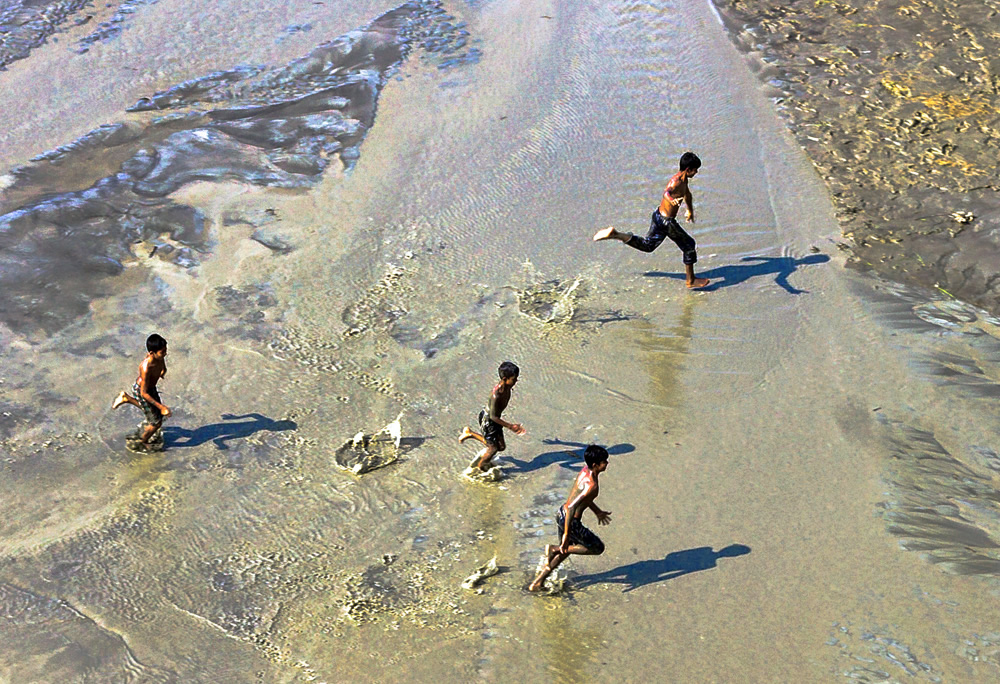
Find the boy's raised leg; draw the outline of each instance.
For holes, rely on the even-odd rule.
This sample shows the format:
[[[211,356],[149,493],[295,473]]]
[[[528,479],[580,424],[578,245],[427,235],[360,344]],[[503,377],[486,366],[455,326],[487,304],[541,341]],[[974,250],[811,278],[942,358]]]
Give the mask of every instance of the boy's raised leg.
[[[632,233],[623,233],[617,230],[611,225],[596,232],[591,240],[596,241],[600,241],[610,239],[625,241],[632,237]]]
[[[468,439],[474,439],[486,445],[485,438],[480,434],[471,430],[467,425],[462,431],[459,438],[459,443],[463,443]]]
[[[124,391],[122,391],[115,399],[112,404],[112,409],[116,409],[123,404],[127,403],[138,407],[139,403],[133,398]]]

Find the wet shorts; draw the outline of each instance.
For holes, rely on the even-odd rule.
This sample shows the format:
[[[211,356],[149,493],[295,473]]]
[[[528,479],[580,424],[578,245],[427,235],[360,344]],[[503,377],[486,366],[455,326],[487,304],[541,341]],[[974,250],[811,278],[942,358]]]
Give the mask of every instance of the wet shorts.
[[[683,252],[682,260],[685,265],[697,263],[696,241],[677,223],[676,219],[664,217],[657,208],[652,214],[650,228],[645,237],[632,236],[625,244],[644,252],[653,252],[668,236]]]
[[[157,425],[162,423],[162,415],[159,409],[148,402],[142,395],[138,381],[133,386],[133,390],[134,396],[144,413],[147,423],[151,425]],[[155,388],[149,392],[159,403],[160,398]]]
[[[485,408],[479,415],[479,425],[484,438],[488,444],[496,448],[499,453],[506,449],[502,426],[489,419],[488,412]]]
[[[579,518],[573,518],[570,522],[570,527],[568,539],[570,545],[579,545],[583,546],[595,554],[602,554],[605,548],[604,544],[598,536],[585,526],[582,523]],[[563,507],[559,507],[556,518],[556,523],[558,530],[558,536],[561,541],[565,528],[565,513]]]

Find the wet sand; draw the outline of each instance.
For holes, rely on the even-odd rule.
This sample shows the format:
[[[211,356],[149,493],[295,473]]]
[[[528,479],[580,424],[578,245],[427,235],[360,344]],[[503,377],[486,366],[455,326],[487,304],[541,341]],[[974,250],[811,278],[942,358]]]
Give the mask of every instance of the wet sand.
[[[995,168],[1000,132],[997,128],[996,56],[1000,47],[994,28],[998,9],[992,4],[936,0],[929,2],[776,2],[769,0],[718,0],[714,1],[735,43],[745,54],[830,189],[852,265],[902,283],[927,288],[1000,314],[1000,280],[997,276],[998,248],[998,188]]]
[[[336,157],[303,187],[270,187],[241,178],[191,179],[166,196],[204,217],[196,264],[150,256],[154,235],[141,237],[83,314],[54,332],[3,324],[1,474],[9,512],[0,528],[0,672],[13,681],[134,678],[152,681],[220,681],[643,680],[654,674],[687,681],[987,681],[998,674],[996,428],[990,402],[1000,386],[1000,322],[981,311],[846,270],[831,197],[706,4],[455,2],[443,6],[482,54],[443,69],[441,52],[413,50],[379,91],[375,117],[348,172]],[[615,519],[599,532],[609,548],[602,557],[569,560],[565,594],[538,598],[523,591],[552,530],[554,515],[591,440],[613,453],[599,502]],[[685,292],[678,255],[666,245],[650,256],[589,238],[602,225],[642,231],[679,154],[690,147],[706,162],[694,185],[701,270],[715,280],[710,292]],[[130,120],[123,109],[156,92],[244,62],[242,50],[272,51],[258,62],[278,68],[395,8],[372,5],[349,23],[294,34],[297,46],[205,40],[186,72],[121,97],[118,106],[50,132],[53,150],[101,124]],[[171,341],[163,397],[172,410],[165,453],[136,457],[123,444],[139,416],[107,406],[133,378],[143,338],[155,328]],[[475,451],[455,438],[475,417],[505,357],[523,368],[507,417],[526,423],[528,436],[508,436],[504,481],[473,485],[459,476]],[[357,477],[336,467],[337,450],[361,429],[371,434],[403,412],[400,460]],[[170,30],[144,12],[194,8],[163,0],[141,11],[122,39]],[[6,76],[92,56],[35,53],[10,65]],[[496,555],[501,570],[472,591],[459,586],[470,572]],[[9,167],[41,152],[21,140]]]

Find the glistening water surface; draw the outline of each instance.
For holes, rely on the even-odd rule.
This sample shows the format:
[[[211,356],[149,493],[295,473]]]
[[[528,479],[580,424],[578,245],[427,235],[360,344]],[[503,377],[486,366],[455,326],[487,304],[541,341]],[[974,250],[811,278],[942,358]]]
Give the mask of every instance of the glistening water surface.
[[[461,2],[356,5],[344,3],[201,7],[181,0],[161,0],[135,11],[123,32],[83,53],[48,43],[9,65],[11,84],[60,64],[73,85],[102,92],[87,112],[39,113],[54,152],[45,155],[24,141],[32,117],[10,110],[13,149],[3,196],[3,294],[0,440],[6,515],[0,525],[0,672],[13,681],[77,680],[202,681],[648,680],[651,676],[689,681],[986,681],[996,674],[996,422],[989,409],[997,379],[997,323],[974,309],[843,273],[827,193],[705,4],[670,2]],[[541,598],[524,592],[587,443],[597,441],[612,453],[599,500],[614,522],[599,529],[607,552],[566,562],[563,594]],[[650,255],[589,239],[604,224],[642,232],[680,153],[688,148],[705,160],[693,188],[700,269],[715,280],[707,293],[683,288],[679,255],[669,242]],[[507,357],[523,369],[507,416],[528,426],[526,437],[508,436],[500,483],[471,483],[459,475],[476,450],[456,437],[475,418]],[[112,397],[132,383],[146,333],[156,330],[169,340],[164,453],[137,455],[123,441],[140,417],[131,407],[110,410]],[[398,461],[358,475],[338,468],[338,450],[361,430],[370,435],[399,416],[402,433]],[[150,63],[148,84],[97,67],[124,59]],[[501,571],[469,591],[460,582],[494,555]],[[187,23],[211,11],[218,38]]]

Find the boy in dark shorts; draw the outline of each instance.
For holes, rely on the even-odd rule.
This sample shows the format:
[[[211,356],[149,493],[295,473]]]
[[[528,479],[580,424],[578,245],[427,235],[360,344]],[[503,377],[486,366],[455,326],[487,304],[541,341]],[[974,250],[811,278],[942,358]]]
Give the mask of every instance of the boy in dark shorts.
[[[676,218],[681,202],[685,202],[687,209],[686,218],[691,224],[695,221],[692,195],[687,182],[696,175],[701,165],[701,161],[693,152],[686,152],[680,157],[679,172],[670,179],[665,189],[658,209],[653,212],[649,231],[645,237],[639,237],[630,232],[619,232],[612,225],[596,232],[592,239],[598,241],[611,239],[621,241],[629,246],[644,252],[652,252],[668,237],[681,249],[686,273],[686,287],[691,288],[703,288],[709,284],[709,279],[696,277],[694,271],[694,265],[697,261],[696,242],[678,223]]]
[[[167,354],[167,342],[162,336],[153,333],[146,340],[147,355],[140,365],[138,377],[133,386],[133,396],[123,390],[113,402],[112,408],[116,409],[126,403],[139,407],[144,413],[146,421],[140,436],[140,442],[143,448],[149,449],[149,440],[161,426],[163,418],[170,416],[172,411],[161,402],[156,386],[157,382],[166,375],[165,358]]]
[[[489,470],[491,461],[497,452],[504,451],[506,447],[503,432],[505,427],[520,435],[526,434],[526,430],[521,424],[507,422],[500,417],[511,399],[511,390],[518,381],[519,369],[513,362],[505,361],[498,367],[500,381],[492,390],[488,404],[479,414],[479,424],[482,434],[473,431],[468,427],[464,427],[458,441],[461,443],[471,438],[483,443],[483,448],[470,465],[470,468],[476,468],[483,472]]]
[[[583,525],[581,519],[585,509],[590,508],[595,514],[599,524],[604,525],[611,523],[611,512],[600,509],[595,502],[599,492],[599,474],[607,470],[609,454],[603,447],[591,444],[587,448],[584,456],[586,465],[582,468],[575,481],[568,497],[557,513],[556,520],[560,542],[558,546],[546,545],[546,563],[529,587],[529,591],[537,592],[543,589],[545,579],[571,554],[588,555],[601,555],[605,549],[604,544],[596,534]]]

